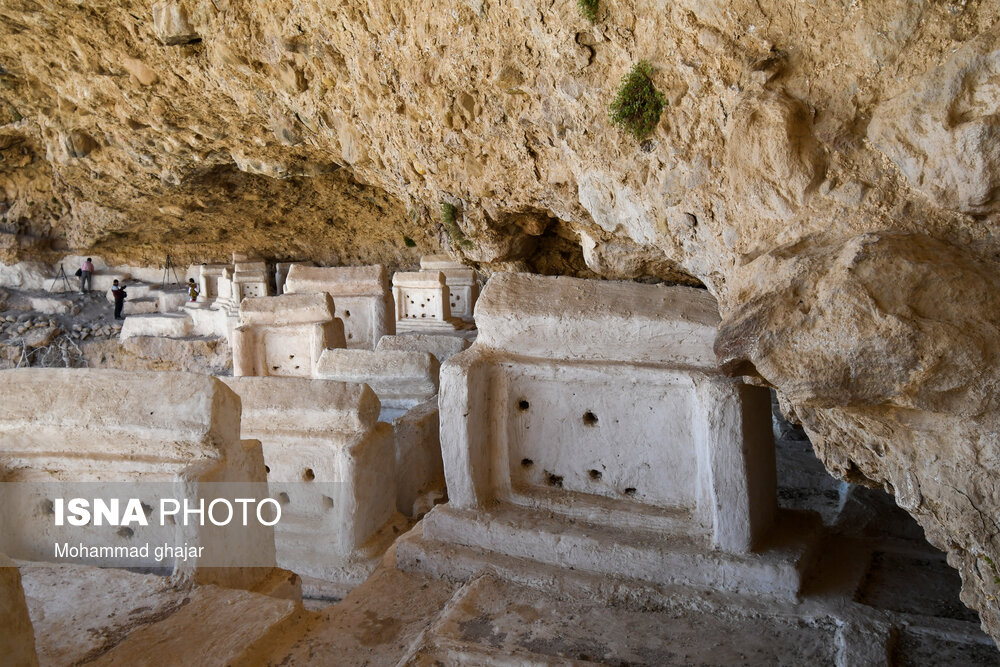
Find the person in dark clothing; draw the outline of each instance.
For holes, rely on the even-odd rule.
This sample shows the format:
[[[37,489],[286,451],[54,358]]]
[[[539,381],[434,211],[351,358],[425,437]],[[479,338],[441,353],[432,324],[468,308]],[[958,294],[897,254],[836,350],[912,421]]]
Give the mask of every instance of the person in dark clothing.
[[[125,299],[126,299],[127,295],[124,285],[119,285],[119,280],[113,280],[112,293],[115,302],[114,317],[116,320],[123,319],[121,315]]]

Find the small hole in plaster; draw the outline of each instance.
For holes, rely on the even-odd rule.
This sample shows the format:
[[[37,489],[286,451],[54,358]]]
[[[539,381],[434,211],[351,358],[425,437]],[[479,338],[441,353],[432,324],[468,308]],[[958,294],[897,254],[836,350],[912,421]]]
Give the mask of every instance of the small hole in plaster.
[[[594,468],[589,471],[589,476],[591,480],[597,481],[602,478],[602,473]]]
[[[528,401],[523,399],[521,399],[518,403],[518,409],[521,411],[525,411],[529,409],[530,405]]]
[[[297,366],[294,366],[294,369],[298,370],[300,368],[299,365],[295,365]]]
[[[593,412],[588,410],[583,416],[583,421],[584,425],[589,426],[595,426],[598,422],[598,418]]]
[[[323,502],[325,509],[330,510],[334,508],[334,503],[333,499],[329,497],[324,495],[323,498]]]
[[[547,473],[547,483],[551,486],[553,486],[561,488],[563,484],[563,476],[560,476],[553,473]]]
[[[303,474],[303,480],[308,482],[314,480],[315,476],[314,472],[311,468],[307,468]]]
[[[278,501],[283,505],[287,505],[290,501],[289,495],[285,492],[281,492],[278,496]]]
[[[350,312],[349,310],[345,310],[344,313],[344,317],[350,318]]]
[[[348,332],[347,337],[348,340],[353,339],[353,334],[349,333]]]
[[[128,539],[134,536],[134,531],[130,527],[124,526],[117,531],[117,535],[123,538]]]
[[[289,359],[294,359],[294,354],[290,354],[289,357]]]
[[[270,473],[271,472],[269,466],[265,466],[265,469],[266,473]]]
[[[272,370],[276,371],[280,368],[278,366],[274,366],[273,365]]]
[[[530,459],[529,458],[525,458],[521,460],[521,466],[527,468],[532,466],[534,462]]]
[[[624,490],[624,495],[628,496],[629,497],[635,496],[636,492],[636,489],[632,487],[629,487]]]

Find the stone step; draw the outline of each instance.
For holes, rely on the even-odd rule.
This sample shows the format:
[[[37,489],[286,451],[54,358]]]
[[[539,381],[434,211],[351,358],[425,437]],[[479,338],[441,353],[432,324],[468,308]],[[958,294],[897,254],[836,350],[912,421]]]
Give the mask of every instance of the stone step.
[[[134,315],[125,319],[121,333],[121,340],[133,337],[142,336],[156,336],[174,338],[184,338],[191,335],[192,323],[190,318],[184,313],[171,313],[167,314],[160,313],[156,314]]]
[[[158,313],[158,304],[156,298],[145,297],[143,298],[129,299],[123,304],[122,315],[134,315]]]
[[[88,664],[101,667],[123,666],[133,667],[161,665],[166,663],[182,665],[223,666],[246,662],[269,648],[270,644],[276,642],[297,623],[304,622],[310,613],[291,601],[248,592],[203,585],[193,590],[182,607],[162,620],[137,629],[116,646]]]
[[[758,552],[739,554],[712,549],[705,538],[593,524],[501,503],[488,511],[456,510],[447,505],[438,506],[423,518],[422,536],[401,541],[397,551],[401,567],[433,572],[446,577],[450,568],[472,573],[510,557],[518,560],[517,567],[511,566],[511,577],[529,576],[525,583],[538,584],[530,577],[540,569],[526,564],[530,562],[605,576],[617,576],[644,584],[701,586],[727,591],[764,595],[781,599],[797,599],[805,571],[811,562],[823,528],[816,514],[781,511],[770,541]]]
[[[836,653],[834,624],[811,624],[777,613],[738,613],[720,596],[677,595],[661,609],[653,610],[611,606],[590,598],[553,597],[550,593],[507,581],[493,573],[484,573],[459,590],[434,622],[398,664],[582,665],[599,664],[640,664],[657,665],[680,664],[783,664],[793,655],[795,664],[832,664]]]

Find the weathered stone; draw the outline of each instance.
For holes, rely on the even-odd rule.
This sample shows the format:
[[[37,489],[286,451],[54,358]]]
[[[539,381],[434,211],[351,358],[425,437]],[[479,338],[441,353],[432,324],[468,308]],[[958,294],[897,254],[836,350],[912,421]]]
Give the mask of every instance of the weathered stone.
[[[778,386],[805,426],[825,465],[846,480],[885,487],[895,494],[897,503],[918,518],[931,542],[949,553],[949,562],[963,571],[963,601],[979,610],[985,627],[995,633],[1000,624],[995,598],[1000,595],[1000,579],[992,566],[1000,553],[1000,530],[991,519],[997,491],[993,473],[1000,465],[997,412],[1000,389],[997,357],[1000,352],[1000,268],[995,259],[922,234],[866,234],[837,245],[818,244],[764,255],[742,269],[759,281],[754,295],[724,320],[716,345],[720,361],[734,373],[759,374]]]
[[[753,207],[775,218],[789,218],[804,202],[806,196],[818,187],[825,172],[825,161],[822,148],[812,133],[812,123],[809,112],[800,102],[780,94],[768,94],[758,97],[748,97],[739,101],[733,116],[726,156],[730,182],[735,191]]]
[[[325,349],[315,367],[315,377],[347,382],[367,384],[375,391],[384,407],[399,410],[406,410],[426,400],[437,393],[439,365],[436,359],[428,352],[407,351],[377,351],[338,349]]]
[[[1000,211],[1000,124],[995,114],[997,93],[995,78],[1000,68],[1000,30],[993,29],[968,43],[940,66],[919,79],[913,88],[885,102],[878,107],[868,127],[868,136],[874,145],[889,157],[903,173],[911,186],[925,194],[941,207],[977,215],[993,214]]]
[[[160,40],[166,45],[175,45],[188,43],[196,40],[200,40],[200,36],[190,24],[186,8],[181,2],[167,1],[154,3],[151,8],[154,28]]]
[[[445,362],[448,358],[468,348],[470,344],[469,340],[460,336],[440,334],[409,333],[405,335],[384,336],[377,342],[376,351],[406,351],[429,352],[441,363]]]
[[[47,250],[31,238],[76,248],[102,247],[132,264],[155,264],[168,252],[187,261],[222,261],[230,251],[256,248],[272,257],[306,257],[329,264],[380,262],[394,269],[414,267],[418,256],[449,246],[457,254],[491,263],[484,268],[612,277],[678,279],[707,286],[725,315],[768,295],[772,278],[757,260],[775,253],[834,253],[850,238],[869,233],[921,233],[986,258],[997,255],[992,112],[997,106],[992,49],[1000,8],[992,2],[813,4],[778,2],[690,2],[655,11],[633,3],[602,3],[596,26],[582,21],[571,4],[525,5],[354,2],[349,9],[296,2],[276,8],[217,0],[212,3],[158,3],[157,13],[116,2],[89,13],[75,3],[23,3],[9,7],[0,30],[5,105],[0,105],[0,213],[6,233],[0,247],[4,262],[40,258]],[[637,143],[607,124],[607,103],[618,80],[640,56],[649,60],[668,106],[650,136]],[[927,418],[925,457],[935,458],[940,441],[971,454],[979,440],[954,445],[948,421],[960,413]],[[885,323],[859,307],[850,357],[861,357]],[[65,132],[76,129],[105,144],[82,159],[66,159]],[[769,381],[793,392],[812,381],[789,359]],[[143,61],[161,80],[150,87],[137,83],[120,68],[125,57]],[[302,144],[276,142],[270,118],[293,119]],[[163,48],[156,26],[167,39],[200,34],[206,44]],[[456,224],[445,229],[439,213],[442,199],[461,208]],[[842,454],[893,442],[893,430],[842,450]],[[897,476],[879,456],[869,459],[874,476]],[[836,395],[869,394],[870,387],[840,387]],[[996,476],[996,468],[986,456],[974,464]],[[798,301],[787,299],[785,316],[794,319]],[[941,506],[942,526],[956,508]],[[840,331],[829,344],[842,350]],[[411,30],[428,22],[438,30]],[[937,370],[924,368],[932,385]]]
[[[35,647],[34,630],[28,612],[20,574],[16,566],[7,556],[0,554],[0,627],[4,628],[0,636],[0,652],[5,662],[11,665],[21,665],[28,667],[39,665]]]

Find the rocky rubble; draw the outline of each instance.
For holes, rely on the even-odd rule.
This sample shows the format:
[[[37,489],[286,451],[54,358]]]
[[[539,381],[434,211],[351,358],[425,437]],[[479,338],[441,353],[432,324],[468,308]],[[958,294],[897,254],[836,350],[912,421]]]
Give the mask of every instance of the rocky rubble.
[[[68,299],[40,296],[35,292],[25,292],[18,290],[3,290],[2,301],[4,310],[0,311],[0,366],[9,368],[27,366],[79,367],[93,365],[81,345],[85,341],[116,339],[121,330],[121,324],[105,321],[109,315],[96,294],[76,297],[76,301]],[[54,300],[64,305],[55,313],[38,312],[37,307],[41,304],[46,311]]]

